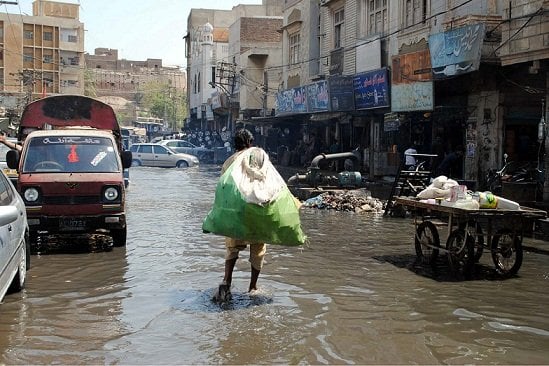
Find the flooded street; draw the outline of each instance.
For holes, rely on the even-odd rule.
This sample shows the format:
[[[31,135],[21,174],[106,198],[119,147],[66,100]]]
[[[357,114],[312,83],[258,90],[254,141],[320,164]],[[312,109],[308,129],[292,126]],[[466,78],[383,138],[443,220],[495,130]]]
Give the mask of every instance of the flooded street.
[[[127,247],[104,250],[33,255],[26,288],[21,294],[9,294],[0,306],[0,364],[410,364],[546,364],[549,359],[549,268],[548,243],[525,239],[525,245],[546,250],[526,250],[519,277],[503,280],[490,274],[491,262],[488,254],[480,258],[486,269],[472,281],[456,282],[444,273],[435,273],[416,264],[413,243],[413,226],[410,219],[389,219],[378,216],[302,208],[302,224],[311,244],[303,248],[268,246],[265,266],[259,280],[260,292],[251,296],[246,293],[250,272],[246,251],[236,265],[233,283],[233,302],[223,308],[211,302],[213,292],[222,279],[224,262],[224,238],[201,232],[201,222],[211,206],[219,171],[214,165],[193,169],[132,168],[130,189],[127,196],[128,236]]]

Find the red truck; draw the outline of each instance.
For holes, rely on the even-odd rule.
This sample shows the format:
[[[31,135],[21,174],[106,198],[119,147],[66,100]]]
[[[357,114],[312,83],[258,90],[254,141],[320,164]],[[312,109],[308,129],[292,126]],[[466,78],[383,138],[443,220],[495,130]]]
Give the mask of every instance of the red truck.
[[[27,105],[22,115],[18,132],[18,140],[23,142],[21,151],[12,150],[7,153],[7,162],[9,167],[18,170],[17,188],[25,203],[28,220],[31,247],[37,244],[38,235],[61,234],[103,233],[112,236],[113,246],[125,246],[127,234],[125,207],[125,190],[123,170],[131,165],[131,152],[123,150],[120,128],[113,110],[110,106],[96,99],[79,95],[59,95],[40,99]]]

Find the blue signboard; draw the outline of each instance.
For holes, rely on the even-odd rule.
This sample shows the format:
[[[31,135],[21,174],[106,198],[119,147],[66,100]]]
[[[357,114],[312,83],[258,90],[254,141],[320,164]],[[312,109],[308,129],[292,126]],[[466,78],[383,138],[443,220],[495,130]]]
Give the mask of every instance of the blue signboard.
[[[441,33],[434,34],[429,36],[429,46],[433,73],[433,77],[438,79],[467,73],[478,70],[480,62],[482,45],[485,33],[485,26],[483,22],[479,24],[469,25],[454,29]]]
[[[306,95],[306,87],[305,86],[284,90],[278,93],[277,94],[277,102],[276,115],[302,113],[307,112]]]
[[[331,111],[350,111],[354,110],[354,103],[353,80],[353,76],[331,76],[329,79],[329,93],[330,97]]]
[[[355,105],[356,109],[369,109],[387,107],[389,106],[389,91],[387,73],[387,69],[385,68],[367,72],[360,74],[354,76],[353,83]]]
[[[306,86],[307,92],[307,104],[309,112],[324,112],[329,110],[328,84],[326,80],[323,80]]]

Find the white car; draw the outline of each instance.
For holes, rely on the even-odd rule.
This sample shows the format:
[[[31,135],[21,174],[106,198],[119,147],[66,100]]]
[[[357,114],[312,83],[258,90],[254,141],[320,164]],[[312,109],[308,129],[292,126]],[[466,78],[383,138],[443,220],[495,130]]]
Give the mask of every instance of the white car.
[[[28,239],[28,235],[29,231],[25,206],[23,201],[3,171],[0,175],[0,302],[8,291],[17,292],[23,288],[25,283],[27,270],[30,269],[30,243]]]
[[[154,143],[136,143],[129,148],[132,153],[132,166],[170,167],[185,168],[199,165],[199,161],[197,157],[192,155],[177,152],[166,146]]]
[[[11,150],[5,145],[1,143],[0,144],[0,168],[8,177],[14,184],[15,185],[17,181],[18,175],[17,170],[13,169],[11,169],[7,166],[6,157],[6,153]],[[16,143],[17,142],[17,138],[8,138],[7,140],[12,143]]]

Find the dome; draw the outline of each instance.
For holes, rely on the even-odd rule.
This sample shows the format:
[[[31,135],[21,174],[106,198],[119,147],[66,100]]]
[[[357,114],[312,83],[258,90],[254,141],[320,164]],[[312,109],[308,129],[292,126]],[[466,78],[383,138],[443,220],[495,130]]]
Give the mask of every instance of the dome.
[[[203,25],[203,28],[204,32],[209,32],[209,33],[213,32],[214,27],[208,22],[207,23]]]

